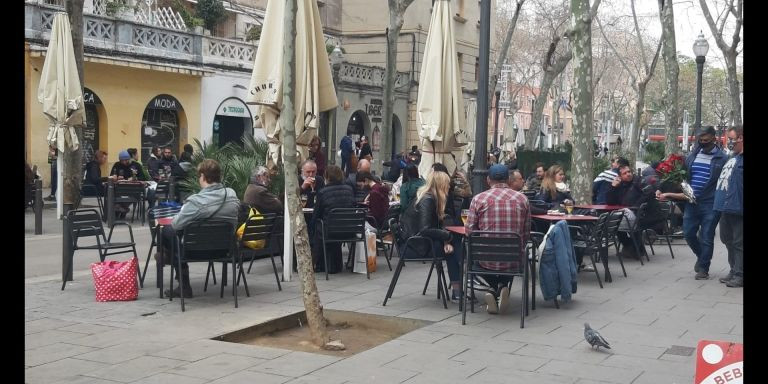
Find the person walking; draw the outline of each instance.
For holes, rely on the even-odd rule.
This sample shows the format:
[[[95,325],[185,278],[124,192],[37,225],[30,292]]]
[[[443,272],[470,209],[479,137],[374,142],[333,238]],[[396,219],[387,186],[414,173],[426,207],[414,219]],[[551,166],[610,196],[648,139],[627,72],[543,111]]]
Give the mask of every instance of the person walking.
[[[731,152],[732,157],[725,164],[716,185],[714,200],[714,210],[720,213],[720,239],[726,245],[730,270],[727,276],[720,278],[719,281],[729,287],[743,287],[743,146],[743,126],[735,126],[728,129],[728,148]]]
[[[715,145],[715,130],[713,126],[706,126],[698,137],[697,145],[685,161],[688,181],[693,191],[696,203],[687,202],[684,212],[683,223],[684,236],[689,246],[697,257],[694,268],[696,280],[705,280],[709,278],[709,270],[713,251],[715,230],[721,213],[713,209],[715,190],[716,185],[726,161],[726,157],[722,150]]]
[[[57,183],[58,179],[57,170],[57,149],[54,147],[49,145],[48,162],[50,165],[51,176],[50,177],[50,186],[51,190],[50,195],[43,200],[50,201],[56,201]]]

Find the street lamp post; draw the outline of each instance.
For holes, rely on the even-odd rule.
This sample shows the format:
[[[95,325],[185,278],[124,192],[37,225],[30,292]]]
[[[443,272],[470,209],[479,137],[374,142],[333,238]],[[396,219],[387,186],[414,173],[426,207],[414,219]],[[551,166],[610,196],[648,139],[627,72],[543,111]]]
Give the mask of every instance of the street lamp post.
[[[693,44],[693,50],[696,57],[697,71],[696,105],[695,118],[694,135],[698,136],[701,126],[701,111],[702,89],[702,84],[703,66],[705,61],[705,57],[708,51],[709,47],[707,40],[704,37],[703,32],[700,32],[700,34]]]
[[[332,74],[334,89],[336,93],[337,101],[339,92],[338,88],[339,82],[338,78],[342,63],[344,59],[343,53],[341,50],[339,42],[337,42],[335,47],[331,53],[330,58],[332,69]],[[332,129],[329,137],[329,141],[327,151],[327,158],[332,165],[336,165],[336,157],[334,148],[336,141],[336,131],[337,127],[336,123],[338,106],[331,112],[332,125]]]
[[[488,174],[487,165],[487,157],[488,109],[489,65],[490,42],[491,0],[481,0],[480,5],[480,28],[479,51],[479,67],[478,76],[477,107],[475,139],[474,168],[472,172],[472,191],[476,194],[486,190],[486,178]]]

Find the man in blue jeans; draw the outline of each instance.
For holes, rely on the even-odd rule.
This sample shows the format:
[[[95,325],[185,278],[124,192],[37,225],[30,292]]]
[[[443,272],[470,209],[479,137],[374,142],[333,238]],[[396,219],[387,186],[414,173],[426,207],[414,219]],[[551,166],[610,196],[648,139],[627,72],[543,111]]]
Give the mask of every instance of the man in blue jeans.
[[[713,126],[705,126],[698,136],[698,141],[696,146],[686,159],[685,166],[688,171],[687,178],[696,199],[696,203],[686,203],[683,221],[683,228],[684,236],[689,246],[697,257],[697,261],[694,267],[696,280],[704,280],[709,278],[709,269],[713,251],[715,230],[721,214],[713,209],[715,190],[719,177],[727,158],[721,149],[715,145],[715,130]]]

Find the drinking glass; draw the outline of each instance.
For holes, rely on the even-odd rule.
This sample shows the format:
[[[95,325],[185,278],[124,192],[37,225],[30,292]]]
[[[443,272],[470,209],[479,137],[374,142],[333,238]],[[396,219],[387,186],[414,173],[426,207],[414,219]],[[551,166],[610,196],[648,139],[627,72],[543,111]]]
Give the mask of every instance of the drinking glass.
[[[462,209],[461,214],[461,219],[464,224],[465,225],[466,225],[468,217],[469,211],[468,209]]]
[[[306,195],[302,195],[300,196],[302,207],[303,208],[305,208],[308,200],[308,197]]]
[[[574,207],[573,202],[569,201],[568,201],[566,202],[565,203],[565,208],[567,212],[568,215],[571,215]]]

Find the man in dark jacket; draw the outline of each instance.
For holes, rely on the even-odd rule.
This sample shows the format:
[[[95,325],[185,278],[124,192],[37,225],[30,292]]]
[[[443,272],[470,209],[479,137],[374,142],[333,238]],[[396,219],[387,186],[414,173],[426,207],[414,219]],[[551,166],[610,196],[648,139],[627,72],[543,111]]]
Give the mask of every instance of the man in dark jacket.
[[[330,165],[326,167],[327,182],[328,184],[317,192],[314,210],[308,227],[311,228],[314,235],[310,236],[312,248],[312,253],[316,271],[321,272],[325,271],[324,255],[322,247],[322,235],[318,225],[321,219],[327,224],[325,220],[332,209],[339,208],[354,208],[354,199],[352,189],[347,185],[343,183],[343,172],[338,166]],[[342,270],[343,264],[340,243],[330,243],[326,245],[326,252],[329,257],[328,264],[329,268],[328,273],[336,273]]]
[[[683,232],[688,245],[697,257],[697,261],[694,267],[695,279],[700,280],[708,279],[708,273],[713,252],[715,230],[719,220],[720,212],[713,210],[715,190],[718,179],[727,159],[725,153],[715,144],[715,130],[713,126],[705,127],[698,137],[697,145],[685,161],[688,182],[693,190],[696,203],[686,203],[683,219]]]
[[[648,228],[654,224],[662,221],[663,219],[660,213],[658,201],[655,198],[655,189],[652,184],[644,185],[640,177],[635,177],[630,166],[626,165],[619,168],[619,176],[612,183],[607,195],[606,203],[610,205],[622,205],[630,207],[638,207],[646,202],[646,214],[642,222],[636,224],[641,228]],[[618,236],[623,245],[623,254],[629,256],[637,258],[645,255],[645,249],[640,234],[635,234],[635,240],[640,247],[640,255],[636,254],[632,238],[624,232],[620,231]],[[635,225],[635,215],[633,211],[625,209],[625,221],[628,225],[620,227],[620,229],[629,229]]]
[[[349,156],[353,153],[354,149],[353,142],[349,132],[347,132],[347,135],[342,138],[340,142],[339,148],[341,151],[341,168],[345,174],[348,174],[349,172],[354,170],[349,169]]]
[[[626,158],[617,157],[612,161],[611,168],[600,173],[597,178],[594,178],[592,190],[593,191],[592,198],[592,204],[606,204],[607,196],[607,192],[610,190],[612,181],[619,175],[619,168],[622,166],[629,166],[629,162]]]
[[[724,166],[716,186],[713,209],[721,213],[720,222],[720,239],[726,246],[728,253],[728,260],[730,267],[729,274],[718,280],[730,287],[743,287],[743,158],[743,126],[736,126],[728,129],[728,147],[732,152],[732,156]]]
[[[107,158],[107,152],[99,150],[94,153],[94,159],[87,163],[86,166],[83,188],[89,196],[93,194],[100,196],[104,196],[104,188],[103,186],[100,167],[104,164],[106,164]]]
[[[317,174],[317,164],[312,160],[305,160],[301,167],[301,172],[299,176],[300,196],[303,201],[306,196],[306,208],[313,208],[315,204],[315,197],[318,191],[324,187],[325,185],[323,177]]]
[[[280,200],[267,189],[271,181],[269,171],[264,166],[258,166],[251,174],[250,184],[246,188],[243,198],[243,202],[261,213],[275,213],[279,215],[283,214],[283,206]]]

